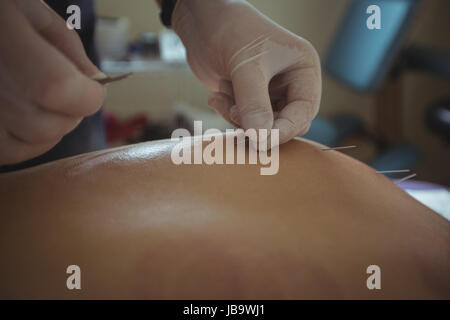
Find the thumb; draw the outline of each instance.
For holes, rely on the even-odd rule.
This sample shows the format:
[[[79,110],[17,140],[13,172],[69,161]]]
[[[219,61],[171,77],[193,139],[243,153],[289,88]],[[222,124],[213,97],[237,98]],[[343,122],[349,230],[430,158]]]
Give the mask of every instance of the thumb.
[[[237,111],[237,115],[239,122],[244,130],[252,128],[257,129],[272,129],[274,119],[273,112],[268,89],[268,85],[269,81],[253,61],[243,65],[234,72],[232,74],[232,82]]]
[[[100,71],[90,60],[87,56],[82,43],[76,31],[68,29],[66,23],[54,10],[49,7],[42,1],[17,0],[17,5],[33,27],[39,34],[62,53],[83,73],[87,76],[91,77],[99,73]]]

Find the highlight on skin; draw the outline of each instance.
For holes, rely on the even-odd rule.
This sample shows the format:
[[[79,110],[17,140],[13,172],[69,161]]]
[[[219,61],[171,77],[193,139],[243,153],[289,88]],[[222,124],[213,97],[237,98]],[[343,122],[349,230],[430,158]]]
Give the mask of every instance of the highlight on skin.
[[[449,222],[413,199],[390,181],[365,165],[336,151],[322,151],[323,146],[297,139],[280,147],[280,165],[278,174],[262,177],[256,165],[174,165],[169,155],[177,142],[163,140],[91,153],[0,176],[0,200],[3,205],[0,217],[0,253],[4,262],[0,266],[1,298],[70,298],[239,299],[366,298],[425,299],[450,297],[449,260]],[[82,289],[75,292],[66,288],[66,267],[72,264],[80,266],[82,277]],[[381,266],[382,290],[368,290],[366,268],[371,265]]]

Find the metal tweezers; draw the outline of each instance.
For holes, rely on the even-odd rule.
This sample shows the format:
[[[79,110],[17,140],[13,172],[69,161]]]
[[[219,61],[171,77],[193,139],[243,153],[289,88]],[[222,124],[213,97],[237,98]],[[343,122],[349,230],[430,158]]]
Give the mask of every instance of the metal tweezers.
[[[129,73],[125,73],[113,76],[104,75],[106,76],[104,77],[93,77],[92,80],[94,80],[103,85],[122,80],[127,78],[132,74],[130,71]]]

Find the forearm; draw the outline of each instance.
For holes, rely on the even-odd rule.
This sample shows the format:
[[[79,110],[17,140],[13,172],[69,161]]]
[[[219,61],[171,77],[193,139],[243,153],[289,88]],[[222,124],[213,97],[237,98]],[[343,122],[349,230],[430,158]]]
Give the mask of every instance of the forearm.
[[[255,14],[262,15],[251,5],[245,1],[241,0],[217,0],[213,1],[191,0],[179,0],[172,16],[172,28],[177,34],[183,42],[186,47],[190,49],[191,54],[196,51],[211,52],[208,54],[219,57],[231,57],[248,43],[243,43],[237,40],[241,38],[241,33],[244,32],[252,39],[256,39],[263,36],[268,36],[272,29],[272,23],[268,19],[266,25],[253,26],[249,25],[245,30],[241,30],[234,28],[237,19],[240,21],[252,21]],[[195,39],[202,39],[199,47],[192,48],[192,43],[196,43]],[[230,61],[222,61],[224,68]],[[219,47],[221,52],[215,51]]]

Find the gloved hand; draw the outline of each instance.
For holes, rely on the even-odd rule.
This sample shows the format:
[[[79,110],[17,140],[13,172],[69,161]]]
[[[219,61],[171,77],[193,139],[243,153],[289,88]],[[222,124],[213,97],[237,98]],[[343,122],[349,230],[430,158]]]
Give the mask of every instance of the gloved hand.
[[[209,100],[209,105],[231,123],[245,129],[279,129],[281,144],[295,137],[306,133],[312,120],[318,113],[321,95],[321,78],[320,61],[314,48],[309,42],[284,29],[266,17],[245,1],[219,0],[210,1],[198,0],[178,0],[172,18],[172,26],[183,42],[187,51],[187,58],[192,70],[203,83],[214,91]]]
[[[106,88],[89,78],[100,72],[89,60],[85,54],[82,44],[76,32],[68,29],[64,20],[41,1],[17,0],[0,0],[0,39],[1,43],[0,58],[0,165],[14,163],[26,160],[45,152],[55,145],[64,135],[75,128],[83,117],[96,112],[103,103]]]

